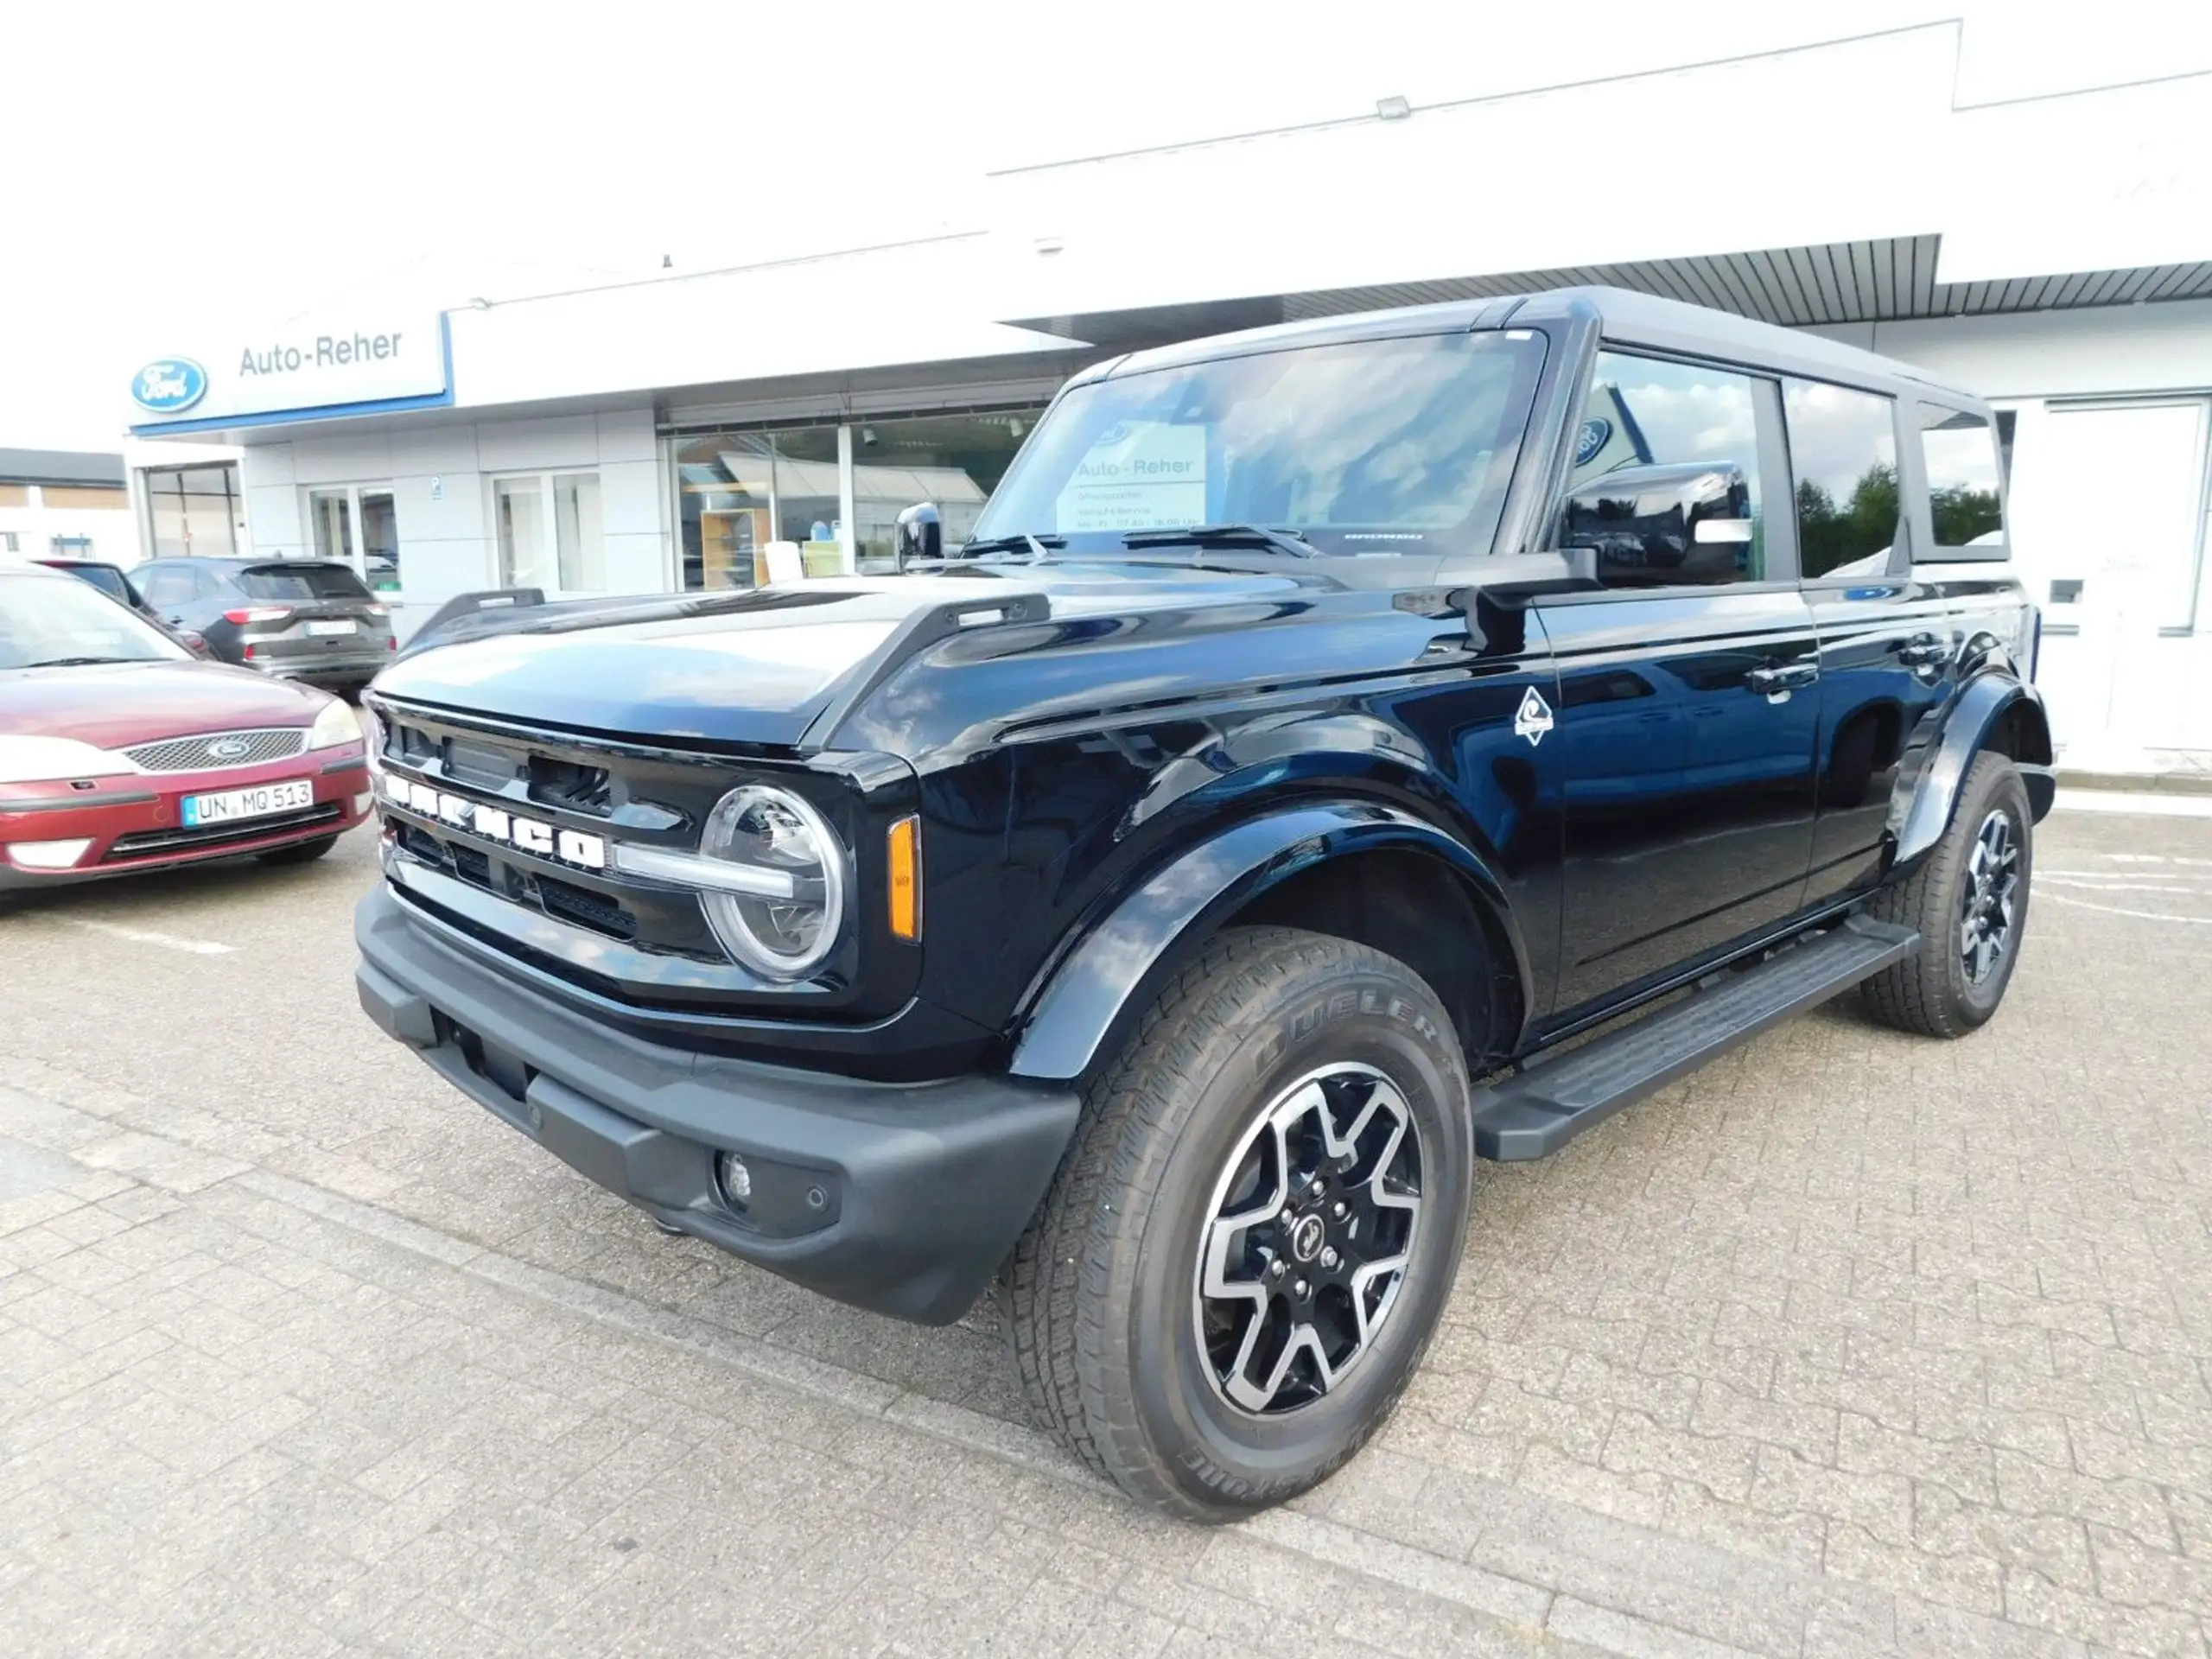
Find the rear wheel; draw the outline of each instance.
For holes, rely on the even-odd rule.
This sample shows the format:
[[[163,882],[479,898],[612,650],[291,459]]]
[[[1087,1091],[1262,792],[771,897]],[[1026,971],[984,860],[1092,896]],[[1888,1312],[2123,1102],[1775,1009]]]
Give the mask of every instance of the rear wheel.
[[[1395,958],[1338,939],[1278,927],[1228,931],[1168,988],[1098,1084],[1046,1202],[1009,1259],[1002,1281],[1012,1355],[1039,1415],[1077,1455],[1134,1496],[1188,1519],[1225,1521],[1281,1501],[1317,1484],[1353,1454],[1383,1421],[1419,1361],[1445,1306],[1463,1244],[1472,1179],[1468,1081],[1452,1022],[1427,984]]]
[[[255,855],[263,863],[273,866],[294,866],[311,862],[327,855],[337,843],[336,836],[328,836],[260,853]]]
[[[1872,1012],[1886,1024],[1920,1034],[1948,1038],[1963,1035],[1984,1024],[1997,1010],[2014,970],[2027,918],[2032,863],[2032,817],[2024,785],[2011,760],[1987,750],[1977,754],[1964,780],[1951,824],[1938,844],[1910,877],[1879,893],[1870,909],[1880,918],[1915,928],[1922,941],[1914,955],[1864,982],[1861,992]]]

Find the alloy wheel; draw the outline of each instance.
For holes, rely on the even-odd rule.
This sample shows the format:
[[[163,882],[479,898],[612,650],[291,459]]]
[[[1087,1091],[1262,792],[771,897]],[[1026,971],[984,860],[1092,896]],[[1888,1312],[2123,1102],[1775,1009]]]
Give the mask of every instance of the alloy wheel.
[[[1990,811],[1979,830],[1967,860],[1958,945],[1963,969],[1969,983],[1981,984],[1993,973],[2010,945],[2013,933],[2018,882],[2019,846],[2010,815],[2001,809]]]
[[[1387,1075],[1370,1066],[1344,1062],[1307,1074],[1275,1095],[1236,1147],[1216,1185],[1198,1251],[1194,1299],[1198,1334],[1214,1388],[1229,1404],[1254,1414],[1277,1415],[1312,1403],[1341,1383],[1370,1349],[1402,1287],[1421,1207],[1421,1149],[1419,1128],[1402,1091]]]

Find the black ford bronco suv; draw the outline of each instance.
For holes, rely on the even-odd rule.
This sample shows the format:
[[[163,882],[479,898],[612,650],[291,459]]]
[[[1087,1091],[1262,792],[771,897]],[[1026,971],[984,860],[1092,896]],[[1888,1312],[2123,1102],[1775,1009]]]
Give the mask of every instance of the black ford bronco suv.
[[[1230,1518],[1307,1489],[1350,1457],[1387,1415],[1444,1312],[1470,1220],[1473,1160],[1536,1158],[1777,1020],[1856,985],[1877,1020],[1957,1038],[1993,1015],[2018,960],[2052,755],[2031,667],[2037,619],[2006,563],[1999,447],[1987,407],[1902,365],[1815,338],[1637,294],[1580,289],[1334,319],[1140,353],[1077,376],[1039,424],[964,546],[935,546],[928,512],[909,511],[903,575],[482,613],[387,671],[371,695],[386,880],[359,910],[359,997],[374,1020],[476,1102],[655,1219],[830,1296],[916,1322],[958,1319],[996,1281],[1012,1356],[1042,1421],[1089,1464],[1141,1499],[1192,1519]]]

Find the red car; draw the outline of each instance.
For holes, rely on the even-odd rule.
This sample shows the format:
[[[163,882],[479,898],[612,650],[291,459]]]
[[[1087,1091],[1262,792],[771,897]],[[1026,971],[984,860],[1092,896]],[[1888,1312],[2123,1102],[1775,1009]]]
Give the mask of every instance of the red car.
[[[0,569],[0,892],[155,869],[212,858],[252,854],[269,862],[302,862],[327,853],[344,830],[359,823],[372,804],[365,747],[353,711],[333,696],[249,671],[199,660],[175,639],[71,575],[22,567]]]

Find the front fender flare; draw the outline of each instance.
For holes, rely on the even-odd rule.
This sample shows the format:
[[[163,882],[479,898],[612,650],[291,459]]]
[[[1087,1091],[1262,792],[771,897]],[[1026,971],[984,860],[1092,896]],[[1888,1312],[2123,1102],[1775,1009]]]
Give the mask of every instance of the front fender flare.
[[[1426,852],[1446,862],[1474,884],[1510,941],[1516,972],[1526,986],[1529,963],[1500,883],[1472,849],[1430,822],[1397,808],[1367,802],[1303,804],[1243,823],[1186,851],[1124,897],[1063,956],[1027,1001],[1030,1008],[1007,1069],[1017,1077],[1062,1081],[1079,1077],[1089,1070],[1125,1016],[1137,1013],[1157,970],[1257,894],[1313,865],[1356,853],[1393,848]]]
[[[1939,730],[1923,745],[1922,763],[1913,776],[1901,780],[1889,815],[1898,866],[1921,858],[1936,846],[1949,825],[1967,772],[1998,724],[2023,706],[2031,712],[2032,753],[2018,757],[2034,819],[2039,823],[2050,810],[2055,792],[2047,718],[2038,690],[2007,672],[1991,671],[1970,679],[1950,704]]]

